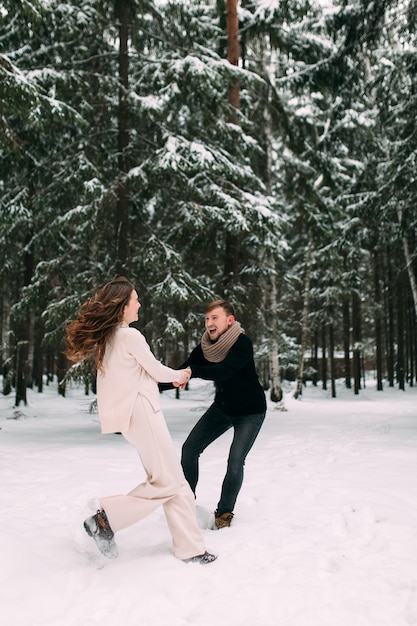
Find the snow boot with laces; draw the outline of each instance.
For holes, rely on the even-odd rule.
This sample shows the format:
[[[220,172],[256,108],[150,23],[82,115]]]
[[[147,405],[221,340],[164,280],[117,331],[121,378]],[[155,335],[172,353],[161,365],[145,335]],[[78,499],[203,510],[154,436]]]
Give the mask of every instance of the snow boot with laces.
[[[234,514],[232,513],[226,512],[219,516],[216,510],[215,514],[215,518],[214,522],[217,529],[220,529],[226,527],[230,527]]]
[[[206,551],[205,553],[186,559],[184,559],[184,562],[187,563],[196,562],[202,564],[202,565],[211,563],[212,562],[217,559],[217,556],[209,553]]]
[[[118,549],[114,539],[114,533],[111,528],[104,510],[98,510],[96,514],[84,521],[84,528],[88,535],[93,538],[98,548],[102,554],[108,558],[113,559],[117,558],[118,554]]]

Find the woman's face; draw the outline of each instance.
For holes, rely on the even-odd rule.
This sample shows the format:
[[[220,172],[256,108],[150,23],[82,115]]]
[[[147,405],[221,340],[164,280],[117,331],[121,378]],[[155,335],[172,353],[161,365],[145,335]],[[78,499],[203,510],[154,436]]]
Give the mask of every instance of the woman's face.
[[[128,324],[138,320],[138,312],[141,305],[138,299],[138,295],[136,290],[132,290],[128,304],[124,308],[123,316],[123,320]]]

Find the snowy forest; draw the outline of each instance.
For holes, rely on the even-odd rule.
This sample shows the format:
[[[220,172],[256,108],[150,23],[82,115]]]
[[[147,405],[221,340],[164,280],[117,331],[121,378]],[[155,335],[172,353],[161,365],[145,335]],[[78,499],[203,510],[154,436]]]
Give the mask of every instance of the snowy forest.
[[[298,395],[307,379],[336,394],[335,380],[342,378],[352,393],[360,394],[366,369],[374,373],[378,392],[389,386],[404,390],[416,383],[417,371],[417,163],[417,0],[113,0],[0,0],[0,267],[1,277],[0,308],[2,392],[16,395],[16,406],[25,401],[27,387],[38,389],[57,376],[63,396],[70,366],[63,354],[66,323],[98,286],[120,274],[134,282],[142,305],[138,324],[158,358],[176,368],[204,332],[204,304],[218,297],[230,299],[236,307],[237,317],[254,343],[259,376],[272,401],[281,401],[281,379],[295,380]],[[76,371],[88,391],[93,374],[87,363]]]

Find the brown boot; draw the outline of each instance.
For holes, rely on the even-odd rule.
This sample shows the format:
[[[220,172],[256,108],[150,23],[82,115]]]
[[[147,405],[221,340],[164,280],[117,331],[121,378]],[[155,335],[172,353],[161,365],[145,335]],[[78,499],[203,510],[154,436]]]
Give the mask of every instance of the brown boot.
[[[104,510],[98,510],[96,514],[84,521],[84,528],[88,535],[93,538],[102,554],[111,559],[117,558],[118,554],[118,549],[114,539],[114,533],[111,528]]]
[[[224,513],[220,516],[217,515],[217,512],[215,512],[215,525],[217,529],[220,529],[226,527],[230,527],[234,514],[228,512]]]

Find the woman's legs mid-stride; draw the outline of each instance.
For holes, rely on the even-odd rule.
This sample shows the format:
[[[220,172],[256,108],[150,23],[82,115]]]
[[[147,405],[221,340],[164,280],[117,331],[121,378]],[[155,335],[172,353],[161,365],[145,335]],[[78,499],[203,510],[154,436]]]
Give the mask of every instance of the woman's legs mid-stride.
[[[116,532],[141,520],[158,507],[163,506],[169,528],[172,536],[175,555],[183,560],[206,554],[204,541],[196,520],[194,496],[184,476],[170,435],[162,411],[154,412],[147,401],[138,395],[128,430],[122,433],[127,441],[135,447],[141,460],[147,476],[146,481],[140,484],[126,495],[119,495],[101,498],[100,503],[109,524],[111,531]]]

